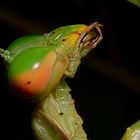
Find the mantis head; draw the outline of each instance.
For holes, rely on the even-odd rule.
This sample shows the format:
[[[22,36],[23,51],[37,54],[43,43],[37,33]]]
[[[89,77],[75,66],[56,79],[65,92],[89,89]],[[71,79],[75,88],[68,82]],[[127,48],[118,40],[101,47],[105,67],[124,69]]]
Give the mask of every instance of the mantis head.
[[[42,35],[30,35],[22,37],[14,41],[6,50],[0,49],[0,54],[4,59],[7,65],[7,74],[8,80],[14,89],[18,90],[19,96],[28,99],[35,100],[39,100],[43,98],[49,94],[61,80],[64,77],[74,77],[74,76],[82,58],[88,54],[92,49],[96,47],[98,43],[102,40],[102,34],[100,28],[102,25],[97,22],[95,22],[88,26],[81,24],[75,25],[71,25],[60,27],[52,31],[47,34]]]

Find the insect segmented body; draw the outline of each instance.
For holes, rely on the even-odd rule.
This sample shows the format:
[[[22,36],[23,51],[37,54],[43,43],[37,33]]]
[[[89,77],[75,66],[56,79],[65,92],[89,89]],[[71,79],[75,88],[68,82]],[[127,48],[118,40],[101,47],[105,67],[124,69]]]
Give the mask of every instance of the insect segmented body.
[[[100,28],[101,24],[95,22],[88,26],[81,24],[75,25],[71,25],[60,27],[52,31],[47,34],[41,35],[32,35],[23,37],[18,39],[11,44],[6,50],[0,49],[0,53],[2,57],[3,57],[7,64],[7,76],[10,83],[12,87],[16,90],[19,95],[25,99],[37,102],[37,106],[34,111],[32,117],[32,125],[33,131],[37,139],[42,140],[86,140],[87,138],[82,126],[83,121],[82,120],[76,111],[73,100],[70,94],[70,89],[66,83],[64,78],[69,77],[73,78],[79,65],[82,58],[99,43],[102,39],[102,34]]]

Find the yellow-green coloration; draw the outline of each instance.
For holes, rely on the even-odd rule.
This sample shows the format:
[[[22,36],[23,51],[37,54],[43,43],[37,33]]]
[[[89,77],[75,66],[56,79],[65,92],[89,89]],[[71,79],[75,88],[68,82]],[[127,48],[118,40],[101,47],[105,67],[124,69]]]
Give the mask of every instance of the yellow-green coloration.
[[[65,80],[66,77],[70,77],[73,78],[80,63],[82,57],[88,54],[93,48],[97,46],[102,39],[102,34],[100,28],[101,24],[95,22],[89,26],[83,25],[83,24],[66,26],[58,28],[52,31],[47,34],[42,35],[31,35],[19,38],[12,43],[6,50],[0,49],[0,54],[4,59],[7,65],[7,76],[10,83],[13,88],[17,90],[18,95],[27,100],[36,101],[37,105],[32,114],[32,129],[36,139],[39,140],[87,140],[87,136],[82,127],[83,121],[77,112],[75,108],[74,101],[70,94],[70,89]],[[140,120],[133,125],[128,128],[121,140],[140,140]]]
[[[126,129],[126,131],[121,140],[140,140],[140,120],[138,121],[134,124]]]
[[[32,117],[32,129],[36,139],[41,140],[87,140],[87,136],[82,127],[83,122],[81,118],[78,114],[75,108],[74,101],[70,94],[70,87],[66,84],[65,79],[67,77],[73,78],[80,63],[81,59],[91,51],[102,39],[102,34],[100,28],[101,25],[96,22],[88,26],[82,24],[76,25],[71,25],[58,28],[54,30],[47,34],[40,36],[29,36],[23,37],[17,40],[10,45],[7,50],[0,49],[0,55],[4,58],[7,63],[7,71],[8,79],[13,88],[17,90],[18,96],[33,101],[37,101],[37,106],[34,111]]]
[[[78,29],[73,30],[69,36],[66,36],[62,37],[63,34],[57,35],[55,35],[55,31],[57,33],[63,32],[61,31],[66,27],[62,27],[60,28],[55,30],[46,36],[47,37],[52,36],[50,35],[54,36],[51,40],[55,38],[56,38],[56,42],[52,43],[54,44],[52,45],[59,44],[57,48],[56,49],[56,55],[57,53],[60,58],[64,58],[63,57],[65,53],[65,58],[68,62],[66,63],[68,64],[65,72],[64,73],[63,77],[55,87],[52,91],[49,92],[48,96],[41,101],[35,109],[32,115],[32,128],[34,133],[37,140],[87,140],[87,136],[82,127],[83,122],[81,118],[78,114],[75,108],[74,101],[71,96],[70,93],[70,89],[68,85],[66,83],[64,78],[68,76],[70,77],[74,77],[76,71],[82,57],[84,56],[93,48],[99,43],[102,38],[102,34],[101,34],[99,26],[101,26],[97,23],[94,23],[90,26],[80,25],[71,27],[81,27]],[[53,78],[55,82],[56,77],[54,73]],[[59,64],[55,70],[57,71],[57,68],[60,68]],[[56,36],[58,36],[58,38],[55,37]],[[50,89],[49,87],[48,85],[48,89]],[[50,42],[51,45],[51,41]]]
[[[32,115],[32,128],[36,138],[39,140],[87,140],[87,136],[82,127],[83,121],[79,115],[77,113],[74,105],[74,101],[71,96],[69,92],[70,92],[70,89],[64,81],[62,83],[58,85],[52,93],[40,103],[34,111]]]
[[[8,64],[8,78],[13,87],[18,91],[19,89],[19,95],[28,99],[35,100],[39,100],[45,96],[47,96],[52,89],[59,83],[62,78],[67,76],[70,77],[74,77],[76,71],[82,57],[86,55],[91,49],[95,47],[102,38],[102,36],[99,28],[101,25],[97,23],[93,23],[92,25],[88,26],[80,24],[78,25],[71,25],[58,28],[54,30],[49,33],[42,36],[38,35],[33,35],[22,37],[13,42],[7,49],[7,50],[0,54],[4,57],[4,58]],[[51,58],[50,53],[52,56]]]
[[[136,7],[137,5],[140,9],[140,0],[126,0],[129,2],[135,5]]]

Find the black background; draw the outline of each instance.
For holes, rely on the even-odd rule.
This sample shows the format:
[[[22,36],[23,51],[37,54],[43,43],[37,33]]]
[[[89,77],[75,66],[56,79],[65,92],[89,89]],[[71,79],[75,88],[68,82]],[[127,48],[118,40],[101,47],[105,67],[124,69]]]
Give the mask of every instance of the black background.
[[[139,119],[140,115],[139,107],[140,91],[140,68],[139,63],[140,57],[139,53],[140,43],[140,20],[139,22],[140,14],[140,9],[126,1],[117,0],[115,1],[91,0],[93,1],[85,0],[69,0],[61,1],[63,0],[53,1],[55,0],[48,1],[43,0],[37,1],[29,0],[27,1],[5,0],[0,2],[0,48],[6,48],[15,39],[23,35],[37,33],[42,34],[60,26],[83,23],[87,25],[95,21],[98,21],[104,25],[103,30],[104,39],[97,48],[96,48],[86,57],[83,60],[79,67],[74,79],[66,79],[72,89],[71,93],[75,101],[77,110],[81,117],[83,118],[84,122],[83,126],[88,135],[89,139],[99,140],[103,139],[112,140],[117,140],[121,138],[126,128],[127,127]],[[0,134],[0,139],[5,140],[12,139],[17,140],[34,139],[30,127],[30,118],[33,107],[34,109],[34,104],[29,104],[21,101],[13,97],[5,79],[5,70],[2,58],[0,58]]]

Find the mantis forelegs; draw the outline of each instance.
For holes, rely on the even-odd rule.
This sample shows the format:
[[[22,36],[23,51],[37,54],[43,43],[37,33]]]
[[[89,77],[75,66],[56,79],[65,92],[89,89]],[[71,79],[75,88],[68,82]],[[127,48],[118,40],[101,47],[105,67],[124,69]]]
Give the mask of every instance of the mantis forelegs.
[[[66,83],[65,81],[62,81],[55,89],[45,100],[41,102],[35,110],[32,116],[32,125],[33,131],[38,140],[87,140],[87,136],[82,127],[83,122],[81,118],[77,113],[75,108],[74,101],[71,96],[70,93],[70,89]]]

